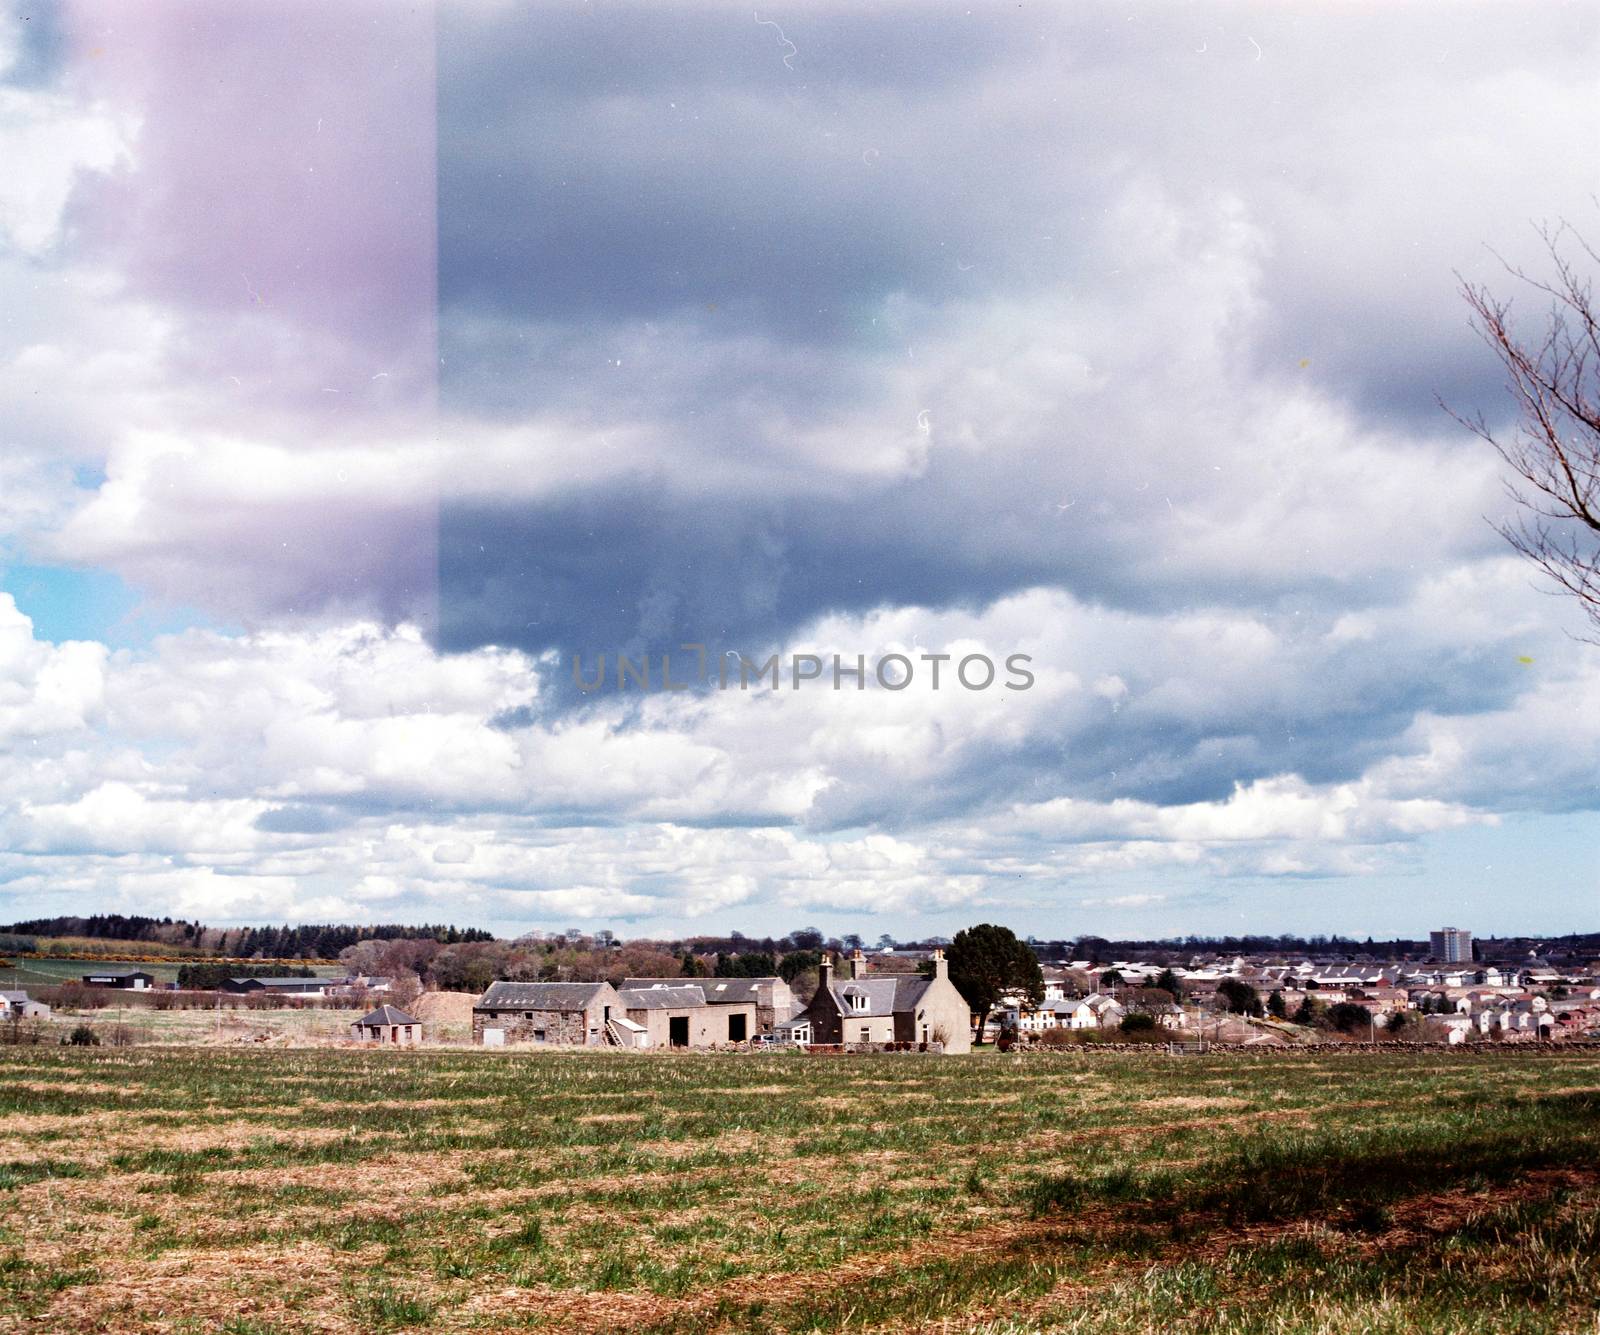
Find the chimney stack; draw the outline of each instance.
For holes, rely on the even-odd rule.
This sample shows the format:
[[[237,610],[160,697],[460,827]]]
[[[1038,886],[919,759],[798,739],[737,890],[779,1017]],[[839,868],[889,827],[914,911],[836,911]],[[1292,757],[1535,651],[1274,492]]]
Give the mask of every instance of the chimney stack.
[[[934,979],[946,979],[948,975],[948,965],[942,948],[936,947],[933,952],[932,958],[934,967]]]
[[[819,990],[826,991],[832,986],[833,958],[830,952],[823,952],[818,968],[819,972]]]
[[[867,961],[861,949],[856,948],[850,959],[850,979],[855,980],[864,978],[867,973]]]

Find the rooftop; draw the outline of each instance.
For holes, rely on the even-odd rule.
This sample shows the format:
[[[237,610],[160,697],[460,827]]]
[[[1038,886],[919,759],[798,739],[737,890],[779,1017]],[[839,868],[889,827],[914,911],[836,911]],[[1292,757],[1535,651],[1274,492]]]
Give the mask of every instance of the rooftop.
[[[384,1004],[363,1017],[355,1023],[362,1027],[410,1025],[419,1025],[421,1021],[390,1005]]]
[[[475,1004],[474,1009],[518,1009],[556,1011],[581,1010],[587,1008],[601,991],[609,987],[603,982],[576,983],[497,981],[490,986]]]

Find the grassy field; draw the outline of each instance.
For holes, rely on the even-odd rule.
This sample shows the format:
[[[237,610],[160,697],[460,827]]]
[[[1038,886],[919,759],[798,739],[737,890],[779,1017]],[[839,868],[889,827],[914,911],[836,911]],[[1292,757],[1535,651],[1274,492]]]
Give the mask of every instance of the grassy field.
[[[86,974],[104,969],[120,970],[140,969],[152,975],[158,984],[176,981],[179,969],[184,963],[211,962],[206,960],[176,959],[165,961],[139,962],[111,960],[18,957],[7,956],[10,967],[0,969],[0,988],[9,989],[53,985],[80,980]],[[340,977],[347,972],[341,965],[312,965],[313,974],[320,977]],[[237,970],[242,974],[249,973],[251,965],[240,965]]]
[[[1600,1321],[1600,1055],[1302,1054],[1273,1058],[1076,1053],[952,1058],[281,1050],[0,1048],[0,1331],[407,1331],[695,1331],[1250,1332],[1594,1332]]]
[[[80,980],[83,975],[102,969],[141,969],[154,976],[158,984],[175,981],[182,961],[141,963],[51,958],[14,957],[8,957],[12,967],[0,969],[0,988],[26,988],[44,985],[53,985]]]

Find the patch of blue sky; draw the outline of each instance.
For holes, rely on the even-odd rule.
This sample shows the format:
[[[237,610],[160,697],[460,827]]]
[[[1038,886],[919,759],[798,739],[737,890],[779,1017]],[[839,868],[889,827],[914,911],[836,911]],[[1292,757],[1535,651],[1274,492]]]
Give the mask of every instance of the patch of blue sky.
[[[94,640],[116,648],[142,648],[159,636],[197,627],[222,631],[231,630],[189,607],[160,604],[144,598],[114,573],[103,570],[44,565],[19,564],[8,566],[0,576],[0,590],[11,594],[19,609],[33,621],[35,638],[57,643],[73,640]]]

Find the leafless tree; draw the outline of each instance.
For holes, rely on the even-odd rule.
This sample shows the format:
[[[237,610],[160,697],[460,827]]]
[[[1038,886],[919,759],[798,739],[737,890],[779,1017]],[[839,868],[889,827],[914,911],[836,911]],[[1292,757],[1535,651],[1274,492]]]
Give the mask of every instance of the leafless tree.
[[[1519,417],[1508,435],[1492,429],[1481,412],[1470,418],[1452,413],[1498,452],[1514,474],[1505,486],[1522,513],[1497,527],[1514,549],[1538,566],[1561,591],[1578,599],[1595,630],[1600,631],[1600,317],[1586,268],[1600,265],[1600,256],[1568,225],[1541,231],[1553,265],[1552,277],[1544,280],[1507,265],[1512,276],[1549,300],[1541,330],[1533,336],[1519,335],[1511,325],[1511,302],[1498,300],[1484,287],[1463,282],[1462,293],[1473,313],[1473,324],[1504,367]]]

